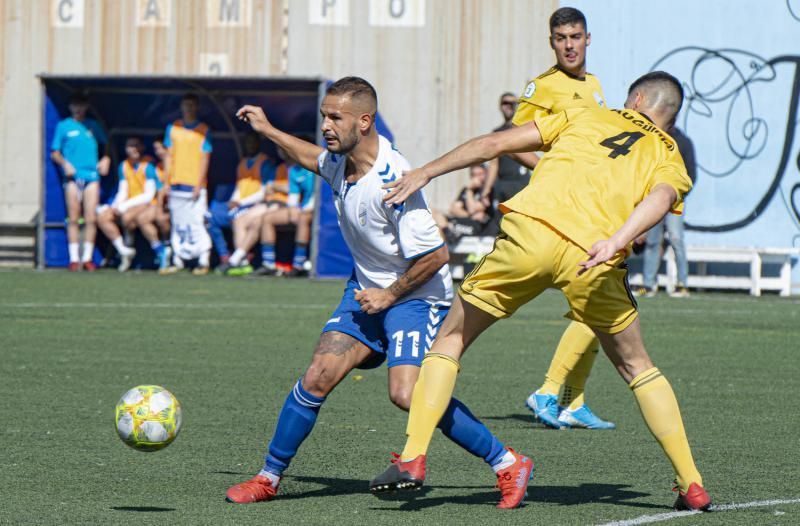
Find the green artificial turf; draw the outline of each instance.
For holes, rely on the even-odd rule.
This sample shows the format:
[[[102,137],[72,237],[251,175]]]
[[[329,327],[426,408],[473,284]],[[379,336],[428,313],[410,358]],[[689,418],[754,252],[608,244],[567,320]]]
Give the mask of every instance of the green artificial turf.
[[[402,449],[406,417],[387,400],[386,367],[351,374],[328,399],[311,434],[296,457],[273,502],[243,506],[224,503],[226,488],[257,473],[285,396],[308,363],[320,330],[339,300],[343,283],[269,278],[251,279],[174,275],[18,271],[0,273],[0,488],[0,524],[597,524],[672,511],[672,469],[643,423],[632,395],[605,358],[598,359],[586,395],[596,413],[619,424],[616,431],[547,430],[532,422],[522,401],[542,379],[564,327],[566,305],[560,294],[548,293],[490,329],[466,355],[455,393],[507,444],[535,458],[537,475],[523,510],[495,510],[497,494],[490,468],[436,434],[430,452],[426,486],[413,501],[381,502],[367,492],[367,481],[387,467],[390,452]],[[696,294],[687,299],[653,298],[640,301],[645,340],[653,359],[671,382],[680,401],[689,438],[708,489],[718,504],[800,498],[800,412],[795,399],[800,391],[800,305],[797,300],[729,294]],[[174,444],[159,453],[140,453],[125,446],[114,433],[114,405],[126,390],[138,384],[162,384],[178,397],[184,408],[184,428]],[[671,519],[674,524],[800,524],[800,504],[783,504]]]

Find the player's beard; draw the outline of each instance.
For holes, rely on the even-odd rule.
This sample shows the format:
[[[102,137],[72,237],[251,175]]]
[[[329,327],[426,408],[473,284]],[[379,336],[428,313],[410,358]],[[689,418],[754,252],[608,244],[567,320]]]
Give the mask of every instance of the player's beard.
[[[339,142],[339,146],[337,149],[327,148],[334,153],[341,154],[347,154],[351,152],[357,145],[359,141],[358,131],[356,126],[353,126],[347,133],[344,139],[337,137]]]

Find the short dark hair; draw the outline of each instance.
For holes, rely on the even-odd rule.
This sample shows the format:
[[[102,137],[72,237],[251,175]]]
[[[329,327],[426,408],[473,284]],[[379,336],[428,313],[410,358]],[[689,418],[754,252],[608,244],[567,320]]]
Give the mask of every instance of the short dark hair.
[[[354,76],[348,76],[340,79],[329,86],[326,91],[327,95],[341,96],[348,95],[352,98],[367,98],[374,106],[377,109],[378,100],[376,90],[369,82],[362,78]]]
[[[630,85],[628,92],[629,97],[636,89],[646,90],[651,89],[658,90],[661,95],[658,99],[660,100],[664,110],[673,111],[676,115],[682,106],[684,95],[684,91],[682,85],[678,79],[672,75],[664,71],[653,71],[641,76]]]
[[[570,7],[563,7],[556,10],[550,17],[549,24],[551,34],[556,27],[564,25],[574,25],[579,23],[583,26],[584,30],[588,30],[586,19],[583,13],[578,9]]]
[[[196,94],[192,93],[187,93],[185,94],[184,94],[181,100],[185,101],[189,100],[199,104],[199,98]]]
[[[165,136],[162,134],[160,134],[156,136],[153,141],[154,143],[157,142],[162,144],[163,145],[165,140]]]
[[[87,94],[81,91],[71,93],[68,100],[68,104],[88,104],[89,100]]]
[[[143,148],[144,147],[144,143],[141,137],[137,135],[128,136],[125,142],[126,146],[130,143],[135,143],[141,147]]]
[[[505,92],[500,95],[500,99],[501,103],[503,99],[507,97],[511,97],[515,99],[516,102],[517,98],[517,95],[511,92]]]

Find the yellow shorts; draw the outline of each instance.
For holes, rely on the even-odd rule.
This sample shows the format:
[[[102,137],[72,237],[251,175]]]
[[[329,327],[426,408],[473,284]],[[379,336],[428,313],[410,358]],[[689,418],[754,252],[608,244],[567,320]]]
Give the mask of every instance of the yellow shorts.
[[[628,285],[627,269],[624,265],[616,267],[605,264],[593,268],[578,277],[579,263],[588,259],[585,251],[542,222],[517,212],[510,212],[502,219],[500,232],[491,253],[487,254],[469,275],[464,278],[459,291],[461,298],[478,308],[498,318],[509,317],[520,307],[549,288],[560,289],[571,307],[567,317],[605,333],[617,333],[629,326],[637,317],[637,305]]]

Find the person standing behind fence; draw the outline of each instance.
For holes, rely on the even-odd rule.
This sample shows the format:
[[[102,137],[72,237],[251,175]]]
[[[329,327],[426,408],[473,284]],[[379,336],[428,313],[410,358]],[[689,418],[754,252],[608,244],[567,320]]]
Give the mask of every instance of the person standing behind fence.
[[[636,295],[651,297],[655,296],[658,291],[657,276],[662,257],[662,244],[665,228],[669,238],[669,242],[673,249],[677,271],[678,284],[670,296],[675,297],[689,297],[688,284],[688,263],[684,239],[684,223],[683,214],[668,214],[663,220],[650,229],[646,235],[636,241],[644,244],[643,281],[643,287],[636,291]],[[673,126],[668,132],[673,138],[684,161],[688,175],[694,184],[696,177],[696,162],[694,146],[690,138],[683,133],[678,127]]]
[[[87,116],[89,105],[87,97],[82,94],[73,94],[69,100],[69,109],[71,116],[59,122],[51,146],[51,160],[62,169],[64,176],[63,185],[68,216],[67,231],[70,271],[78,271],[81,267],[90,272],[96,268],[92,260],[96,235],[96,209],[100,197],[99,178],[108,174],[110,160],[108,155],[98,156],[107,142],[106,136],[99,124]],[[79,250],[80,225],[81,210],[85,223],[82,255]]]
[[[198,120],[199,100],[195,94],[186,94],[181,101],[182,118],[167,126],[164,143],[168,150],[168,179],[170,184],[169,199],[169,206],[172,225],[171,238],[172,254],[172,266],[163,272],[170,273],[183,268],[184,260],[198,259],[198,264],[192,273],[202,275],[209,273],[211,241],[203,220],[207,209],[207,175],[212,149],[209,126]]]

